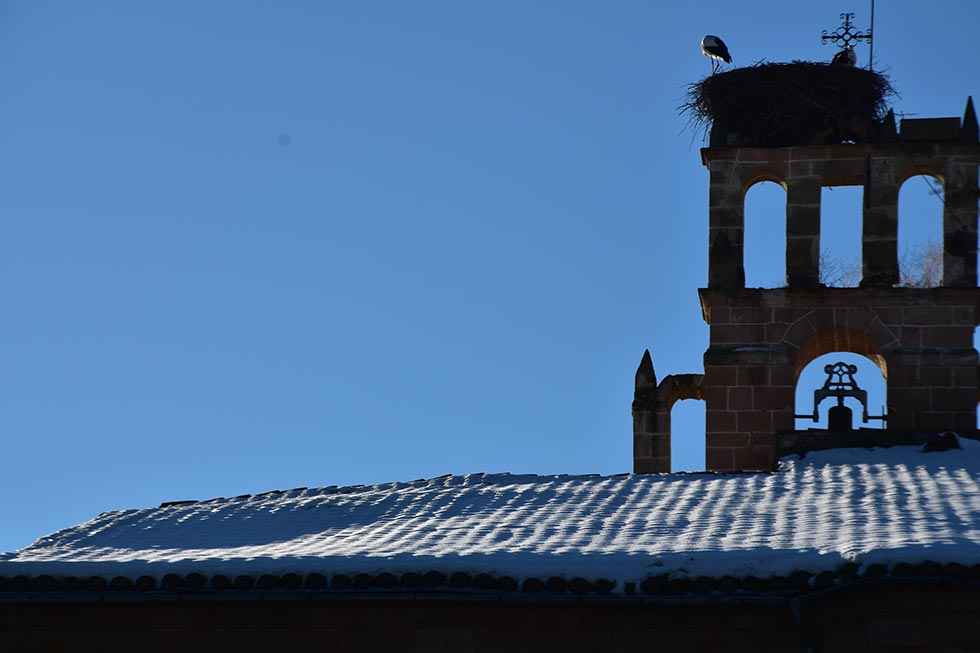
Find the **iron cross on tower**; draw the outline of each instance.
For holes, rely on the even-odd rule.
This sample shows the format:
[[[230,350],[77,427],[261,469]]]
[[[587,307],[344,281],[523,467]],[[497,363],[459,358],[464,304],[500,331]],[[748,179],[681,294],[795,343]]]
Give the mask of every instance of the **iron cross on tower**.
[[[853,50],[856,44],[862,42],[868,43],[871,49],[871,53],[869,56],[868,68],[871,69],[873,60],[873,39],[872,28],[862,31],[855,29],[852,21],[854,17],[855,13],[840,13],[841,24],[835,31],[828,33],[827,29],[822,31],[821,40],[823,44],[833,43],[839,46],[843,50]]]

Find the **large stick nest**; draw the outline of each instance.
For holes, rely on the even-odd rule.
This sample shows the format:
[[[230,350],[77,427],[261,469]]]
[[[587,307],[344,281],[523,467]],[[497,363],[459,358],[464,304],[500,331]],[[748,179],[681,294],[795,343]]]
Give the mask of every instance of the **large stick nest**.
[[[860,68],[812,62],[795,61],[791,63],[762,63],[711,75],[689,86],[687,100],[680,108],[682,114],[687,115],[695,127],[712,128],[712,144],[782,146],[869,140],[887,112],[886,100],[896,93],[885,74]]]

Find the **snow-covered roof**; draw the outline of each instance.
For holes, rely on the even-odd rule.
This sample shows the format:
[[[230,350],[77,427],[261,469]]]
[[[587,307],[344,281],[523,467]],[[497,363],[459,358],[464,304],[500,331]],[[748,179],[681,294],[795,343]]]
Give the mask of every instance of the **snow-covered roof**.
[[[438,572],[489,573],[517,578],[558,576],[629,581],[665,573],[699,576],[767,577],[802,570],[816,572],[835,569],[843,563],[956,562],[965,565],[980,563],[980,442],[961,440],[962,449],[922,454],[918,447],[832,450],[783,459],[776,473],[688,473],[604,476],[551,476],[496,474],[449,476],[414,482],[344,488],[303,489],[150,508],[106,512],[82,524],[42,538],[20,552],[0,558],[0,575],[155,576],[195,572],[212,575],[308,573],[332,574]]]

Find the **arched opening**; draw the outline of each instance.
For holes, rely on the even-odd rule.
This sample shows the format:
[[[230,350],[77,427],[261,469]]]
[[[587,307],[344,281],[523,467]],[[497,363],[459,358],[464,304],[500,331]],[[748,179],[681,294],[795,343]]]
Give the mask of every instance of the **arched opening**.
[[[900,285],[907,287],[936,287],[941,285],[943,270],[943,188],[941,180],[927,175],[919,175],[908,178],[900,187],[898,209],[898,248]]]
[[[671,471],[703,471],[706,467],[706,407],[704,401],[693,399],[682,399],[675,402],[671,410],[671,460],[670,467]]]
[[[860,354],[874,362],[887,378],[887,371],[885,359],[879,354],[877,344],[866,331],[859,329],[835,328],[823,328],[804,341],[790,343],[799,348],[796,359],[795,378],[798,380],[804,368],[814,359],[820,356],[834,352],[848,352],[852,354]],[[869,312],[856,310],[845,316],[856,324],[869,321],[873,315]]]
[[[821,188],[821,222],[819,267],[821,282],[828,286],[837,287],[857,287],[861,282],[862,251],[863,188],[856,186],[838,186]]]
[[[787,201],[786,192],[783,186],[771,181],[760,181],[753,184],[745,193],[744,204],[744,241],[743,260],[746,287],[776,288],[786,286],[786,211]]]
[[[839,400],[833,397],[822,398],[818,406],[814,406],[814,391],[824,387],[828,379],[828,367],[840,362],[856,367],[852,379],[866,394],[866,408],[869,417],[885,415],[887,396],[886,378],[887,372],[884,359],[880,356],[859,354],[852,351],[835,351],[816,356],[804,365],[797,378],[795,396],[796,430],[818,429],[825,430],[829,427],[828,418],[832,408],[840,402],[851,410],[851,425],[853,429],[883,429],[887,423],[879,419],[870,419],[865,423],[862,418],[865,408],[857,398],[847,397]],[[799,416],[812,414],[816,407],[817,421]]]

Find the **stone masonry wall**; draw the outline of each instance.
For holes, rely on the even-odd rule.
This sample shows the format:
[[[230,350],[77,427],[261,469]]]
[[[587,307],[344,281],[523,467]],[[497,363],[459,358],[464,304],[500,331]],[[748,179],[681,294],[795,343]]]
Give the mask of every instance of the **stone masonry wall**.
[[[975,287],[977,283],[977,168],[980,163],[980,145],[964,143],[894,143],[866,145],[844,145],[773,148],[714,148],[702,150],[702,158],[710,173],[709,204],[709,288],[744,288],[743,246],[744,242],[744,199],[746,191],[758,181],[774,181],[787,190],[787,240],[785,252],[788,286],[793,287],[814,287],[819,284],[820,200],[822,186],[864,186],[862,245],[863,275],[862,286],[890,287],[898,282],[898,198],[900,186],[913,175],[931,175],[942,181],[945,193],[943,220],[944,244],[944,287]]]
[[[692,595],[661,601],[639,596],[598,600],[571,595],[548,599],[503,600],[499,595],[475,596],[353,597],[346,600],[323,600],[314,594],[301,599],[277,597],[268,592],[262,599],[202,597],[125,599],[110,595],[87,601],[28,600],[0,602],[0,651],[112,651],[169,652],[179,649],[210,651],[327,650],[477,653],[487,651],[574,651],[642,651],[656,642],[655,650],[777,652],[795,651],[920,652],[977,650],[976,622],[980,615],[980,596],[975,583],[912,581],[900,585],[883,584],[845,593],[831,589],[808,595],[776,597]]]
[[[794,414],[808,412],[810,406],[794,407],[796,378],[808,362],[823,354],[840,350],[863,354],[879,364],[886,375],[888,428],[897,432],[954,430],[966,434],[976,433],[977,379],[977,353],[972,344],[977,317],[977,289],[906,289],[819,288],[815,289],[699,290],[704,317],[710,328],[710,346],[704,356],[703,396],[707,404],[707,468],[713,470],[772,469],[779,433],[794,430]]]

